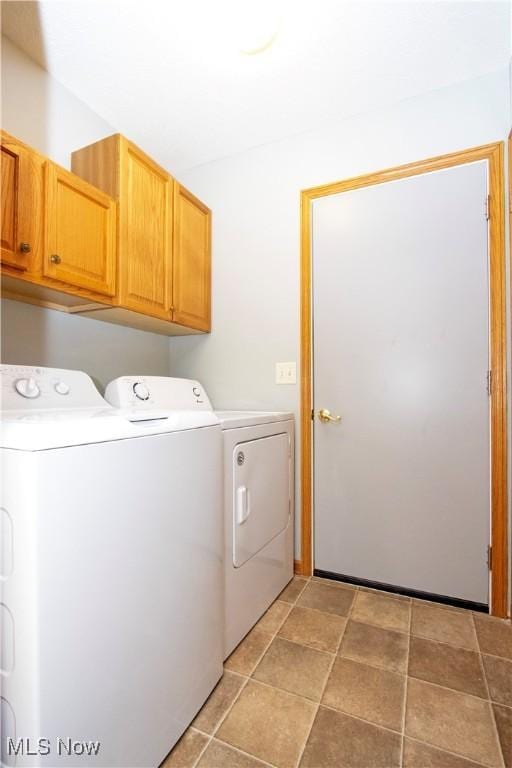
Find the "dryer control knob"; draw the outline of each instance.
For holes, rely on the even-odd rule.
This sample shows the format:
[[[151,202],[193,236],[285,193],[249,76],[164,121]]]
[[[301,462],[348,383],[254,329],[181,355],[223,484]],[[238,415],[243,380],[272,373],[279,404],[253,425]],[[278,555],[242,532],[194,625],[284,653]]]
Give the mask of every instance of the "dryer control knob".
[[[136,397],[140,400],[145,401],[149,399],[150,395],[149,391],[146,385],[142,382],[137,382],[133,384],[133,391]]]
[[[40,390],[35,379],[31,377],[29,378],[24,378],[18,379],[15,383],[15,388],[18,393],[22,396],[26,398],[35,398],[39,396]]]

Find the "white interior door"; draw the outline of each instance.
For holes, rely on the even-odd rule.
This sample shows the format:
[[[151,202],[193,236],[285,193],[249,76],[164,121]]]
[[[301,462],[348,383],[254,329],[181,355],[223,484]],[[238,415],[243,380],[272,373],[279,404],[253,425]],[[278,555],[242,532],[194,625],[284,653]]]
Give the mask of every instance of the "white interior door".
[[[340,423],[314,421],[314,503],[315,569],[482,603],[488,603],[487,551],[490,513],[489,404],[487,385],[489,354],[488,227],[484,209],[487,196],[487,164],[483,161],[320,198],[313,205],[314,408],[324,408],[342,416]]]

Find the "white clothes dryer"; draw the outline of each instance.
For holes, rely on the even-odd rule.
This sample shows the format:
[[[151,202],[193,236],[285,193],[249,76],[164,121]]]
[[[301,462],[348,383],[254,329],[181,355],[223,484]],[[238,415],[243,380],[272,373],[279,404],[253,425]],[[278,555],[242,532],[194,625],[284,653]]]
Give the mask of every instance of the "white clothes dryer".
[[[223,642],[223,589],[222,439],[219,421],[209,410],[165,415],[146,412],[140,422],[109,407],[86,373],[37,367],[3,365],[1,369],[1,506],[0,611],[2,650],[0,663],[2,765],[22,767],[94,765],[100,768],[157,768],[196,714],[222,674]]]
[[[225,624],[224,657],[228,656],[259,619],[293,577],[294,467],[294,418],[289,412],[215,411],[223,430]],[[175,409],[184,413],[210,411],[211,403],[201,383],[194,380],[165,377],[131,376],[114,380],[107,386],[105,397],[114,406],[138,412],[155,409],[165,411]]]

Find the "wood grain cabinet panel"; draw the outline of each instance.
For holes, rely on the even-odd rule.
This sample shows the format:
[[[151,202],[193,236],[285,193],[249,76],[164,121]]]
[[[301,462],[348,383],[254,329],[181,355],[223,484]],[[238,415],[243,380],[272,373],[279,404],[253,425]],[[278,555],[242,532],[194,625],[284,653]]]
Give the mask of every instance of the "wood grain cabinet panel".
[[[43,170],[44,164],[42,158],[6,135],[2,134],[0,161],[1,169],[1,264],[23,271],[30,269],[35,261],[40,258],[43,238]]]
[[[115,292],[116,238],[116,204],[110,197],[71,173],[49,162],[46,169],[47,242],[43,264],[43,272],[46,277],[84,289],[108,296],[113,296]]]
[[[119,282],[117,304],[121,307],[168,320],[172,320],[172,241],[171,236],[172,214],[172,179],[168,173],[125,137],[117,134],[72,153],[72,168],[75,173],[118,199],[119,210],[118,262]]]
[[[200,330],[209,331],[211,326],[211,211],[185,188],[175,181],[174,190],[173,246],[173,318],[175,322]]]
[[[130,143],[126,142],[126,147],[122,157],[120,211],[121,230],[120,237],[120,303],[128,308],[171,319],[172,277],[172,260],[170,231],[172,207],[172,182],[168,174],[160,168]]]

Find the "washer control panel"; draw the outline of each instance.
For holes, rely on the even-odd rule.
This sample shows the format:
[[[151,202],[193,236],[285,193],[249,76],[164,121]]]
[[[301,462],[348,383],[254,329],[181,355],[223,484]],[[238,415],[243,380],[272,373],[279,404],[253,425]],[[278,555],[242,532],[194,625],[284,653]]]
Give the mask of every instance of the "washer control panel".
[[[105,393],[105,399],[112,405],[118,408],[155,409],[164,411],[173,410],[213,410],[210,402],[201,384],[194,380],[167,377],[145,376],[126,376],[114,380],[108,384]]]
[[[30,366],[2,365],[0,369],[1,386],[0,391],[2,410],[19,410],[105,407],[106,403],[99,393],[91,378],[83,372],[69,370]]]

